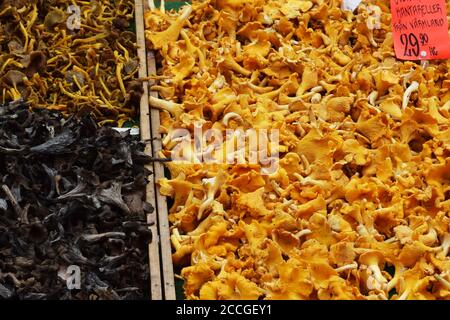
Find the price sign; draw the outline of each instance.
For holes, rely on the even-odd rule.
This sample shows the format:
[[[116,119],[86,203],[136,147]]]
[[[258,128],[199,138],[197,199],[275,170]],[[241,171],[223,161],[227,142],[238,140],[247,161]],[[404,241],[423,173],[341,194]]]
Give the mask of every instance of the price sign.
[[[405,60],[421,60],[444,59],[450,58],[450,40],[448,32],[448,24],[446,6],[446,0],[390,0],[391,6],[393,35],[394,39],[394,47],[397,58]]]

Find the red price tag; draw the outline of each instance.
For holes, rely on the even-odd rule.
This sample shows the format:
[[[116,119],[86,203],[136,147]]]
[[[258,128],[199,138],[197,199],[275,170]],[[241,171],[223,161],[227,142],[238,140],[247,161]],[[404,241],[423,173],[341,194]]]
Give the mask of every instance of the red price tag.
[[[448,24],[446,6],[445,0],[390,0],[391,6],[393,35],[394,39],[394,47],[397,58],[405,60],[421,60],[444,59],[450,58],[450,40],[448,30]]]

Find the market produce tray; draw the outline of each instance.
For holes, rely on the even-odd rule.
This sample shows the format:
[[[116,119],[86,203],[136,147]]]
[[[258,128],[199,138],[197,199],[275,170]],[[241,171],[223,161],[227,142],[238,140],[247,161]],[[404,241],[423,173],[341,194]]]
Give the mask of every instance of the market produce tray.
[[[151,228],[153,236],[153,240],[149,247],[150,272],[151,286],[151,300],[175,300],[176,296],[175,291],[174,275],[171,250],[167,201],[165,197],[160,194],[159,189],[156,184],[158,180],[164,177],[164,165],[159,162],[155,162],[147,168],[155,174],[149,177],[149,183],[146,190],[147,196],[147,201],[152,204],[155,210],[148,218],[148,222],[152,223]],[[157,97],[157,92],[148,90],[152,85],[152,80],[143,82],[144,92],[140,106],[140,125],[141,139],[147,143],[146,153],[151,156],[157,158],[159,152],[162,148],[161,141],[161,135],[159,131],[160,118],[158,110],[149,108],[149,95]],[[140,61],[139,72],[139,77],[144,79],[151,75],[156,73],[156,67],[154,52],[146,49],[145,43],[144,20],[144,12],[149,8],[146,0],[135,0],[136,29],[138,49],[138,56]]]

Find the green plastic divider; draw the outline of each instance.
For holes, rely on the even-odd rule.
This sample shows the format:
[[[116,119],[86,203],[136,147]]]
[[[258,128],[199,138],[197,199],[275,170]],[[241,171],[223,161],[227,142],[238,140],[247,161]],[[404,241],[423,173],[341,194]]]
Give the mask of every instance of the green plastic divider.
[[[165,6],[166,10],[171,10],[173,9],[178,10],[179,8],[187,3],[191,3],[191,1],[179,1],[169,0],[165,0]],[[156,0],[155,3],[155,4],[158,8],[160,5],[160,0]]]

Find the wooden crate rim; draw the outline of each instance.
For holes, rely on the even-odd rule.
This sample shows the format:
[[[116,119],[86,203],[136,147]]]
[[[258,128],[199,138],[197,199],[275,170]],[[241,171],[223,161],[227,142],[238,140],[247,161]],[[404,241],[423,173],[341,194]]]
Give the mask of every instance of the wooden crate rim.
[[[166,198],[160,194],[156,181],[164,177],[164,166],[160,163],[156,162],[148,168],[155,173],[150,177],[146,192],[146,200],[154,206],[155,212],[149,216],[149,221],[155,222],[151,227],[153,236],[153,240],[149,247],[149,263],[151,284],[151,300],[176,300],[174,275],[173,268],[167,205]],[[162,150],[161,137],[159,132],[160,122],[159,110],[151,109],[149,105],[149,96],[158,96],[157,92],[149,91],[151,83],[144,81],[144,92],[140,106],[140,117],[141,139],[147,143],[146,153],[154,157]],[[144,12],[149,9],[147,0],[135,0],[136,31],[138,50],[138,54],[140,62],[139,69],[139,77],[146,78],[151,74],[156,74],[156,66],[154,53],[150,50],[146,51],[145,41]]]

